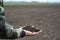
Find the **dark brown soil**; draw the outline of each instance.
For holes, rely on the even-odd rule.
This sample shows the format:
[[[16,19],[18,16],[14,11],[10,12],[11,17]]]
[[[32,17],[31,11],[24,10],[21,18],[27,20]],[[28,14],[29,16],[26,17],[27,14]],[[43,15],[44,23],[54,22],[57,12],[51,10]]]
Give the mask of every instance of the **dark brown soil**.
[[[38,29],[29,25],[26,26],[22,28],[24,29],[32,32],[37,32],[41,30],[39,29]]]
[[[34,25],[38,28],[43,30],[43,32],[37,35],[33,36],[27,36],[23,38],[14,39],[17,40],[60,40],[60,5],[21,5],[19,6],[5,6],[5,13],[7,20],[7,22],[15,26],[15,28],[18,28],[22,26],[30,24],[28,25]]]

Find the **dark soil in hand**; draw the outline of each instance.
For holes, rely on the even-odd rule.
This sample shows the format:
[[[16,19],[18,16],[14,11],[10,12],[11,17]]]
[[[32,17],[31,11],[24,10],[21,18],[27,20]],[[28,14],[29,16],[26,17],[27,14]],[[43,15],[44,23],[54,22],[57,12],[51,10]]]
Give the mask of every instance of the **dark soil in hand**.
[[[33,32],[37,32],[41,30],[34,28],[36,27],[29,26],[27,26],[23,28],[23,29]]]

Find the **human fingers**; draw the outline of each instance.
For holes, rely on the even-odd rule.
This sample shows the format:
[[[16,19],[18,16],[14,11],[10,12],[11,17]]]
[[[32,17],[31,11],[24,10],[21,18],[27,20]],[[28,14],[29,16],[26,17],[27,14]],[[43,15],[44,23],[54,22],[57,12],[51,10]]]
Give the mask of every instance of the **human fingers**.
[[[41,30],[36,33],[38,34],[42,32],[43,31]]]
[[[33,32],[34,34],[38,34],[42,32],[42,30],[41,30],[37,32]]]

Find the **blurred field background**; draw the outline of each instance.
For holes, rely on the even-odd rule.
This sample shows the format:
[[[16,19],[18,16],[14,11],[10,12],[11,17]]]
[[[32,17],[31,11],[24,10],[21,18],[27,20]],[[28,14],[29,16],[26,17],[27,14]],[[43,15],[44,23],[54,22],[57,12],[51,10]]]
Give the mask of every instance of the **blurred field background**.
[[[14,39],[17,40],[60,40],[60,4],[58,3],[45,3],[31,2],[32,3],[24,2],[20,2],[22,3],[18,2],[19,3],[12,2],[6,2],[5,4],[4,2],[5,13],[6,17],[6,21],[10,24],[14,26],[16,28],[18,28],[22,26],[30,24],[28,25],[34,25],[38,28],[43,30],[43,32],[38,35],[32,36],[27,36],[23,38]]]
[[[44,4],[42,5],[51,4],[51,5],[53,4],[57,5],[55,4],[60,4],[58,1],[58,3],[56,2],[41,2],[33,1],[29,2],[21,1],[22,2],[18,1],[20,2],[8,1],[10,2],[4,2],[4,5],[8,6],[17,5],[40,5]]]

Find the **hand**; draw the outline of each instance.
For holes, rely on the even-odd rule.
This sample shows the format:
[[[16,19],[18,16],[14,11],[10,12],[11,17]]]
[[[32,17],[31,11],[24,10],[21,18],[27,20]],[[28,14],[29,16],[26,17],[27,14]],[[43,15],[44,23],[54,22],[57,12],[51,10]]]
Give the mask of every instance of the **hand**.
[[[25,31],[26,36],[31,36],[36,35],[42,32],[42,30],[41,30],[37,32],[33,32],[23,29],[25,26],[24,27],[20,27]],[[31,27],[36,27],[34,25]]]
[[[26,36],[31,36],[36,35],[42,32],[42,30],[41,30],[37,32],[33,32],[26,30],[24,30],[26,34]]]

